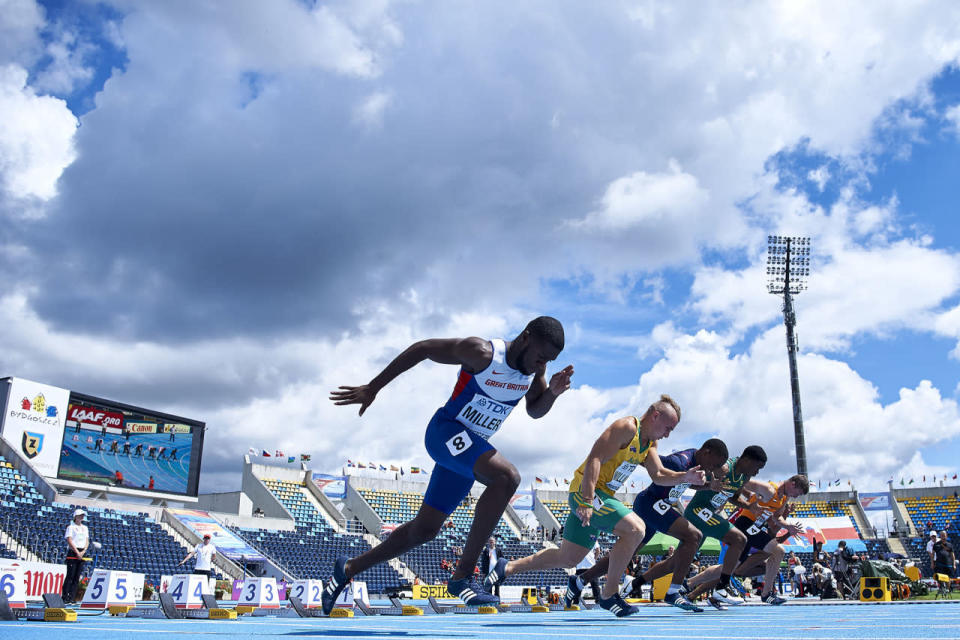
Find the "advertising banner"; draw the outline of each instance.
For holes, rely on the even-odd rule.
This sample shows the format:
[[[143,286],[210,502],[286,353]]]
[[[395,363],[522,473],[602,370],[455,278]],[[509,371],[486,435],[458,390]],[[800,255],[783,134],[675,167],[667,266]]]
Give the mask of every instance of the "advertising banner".
[[[157,433],[158,424],[154,422],[129,420],[124,421],[124,430],[136,434],[153,434]]]
[[[425,600],[432,596],[437,599],[455,599],[448,591],[445,585],[430,585],[416,584],[412,586],[413,592],[413,599],[418,600]]]
[[[121,430],[124,424],[124,417],[122,413],[112,412],[101,409],[80,404],[70,404],[69,411],[67,419],[76,425],[77,423],[102,428],[107,428]]]
[[[533,510],[533,492],[529,490],[522,491],[517,491],[511,499],[510,504],[516,510]]]
[[[823,543],[822,551],[827,552],[835,551],[840,540],[846,540],[848,548],[852,551],[866,551],[866,545],[860,538],[850,518],[845,516],[837,517],[803,518],[789,518],[790,522],[800,524],[802,531],[800,535],[789,538],[783,543],[787,551],[804,552],[813,552],[813,541],[817,540]]]
[[[183,434],[191,432],[191,427],[188,425],[172,423],[164,423],[162,431],[164,433],[172,433],[176,434],[179,433]]]
[[[887,492],[879,492],[877,493],[860,493],[859,497],[862,508],[866,511],[873,510],[890,510],[889,493]]]
[[[216,547],[217,551],[232,560],[239,562],[243,558],[249,561],[264,560],[264,556],[246,542],[222,526],[205,511],[180,509],[166,509],[200,538],[207,534],[211,535],[211,543]]]
[[[26,589],[26,601],[41,601],[43,593],[61,593],[66,571],[66,566],[57,564],[28,562],[12,559],[0,559],[0,572],[3,568],[19,566],[23,573]]]
[[[65,418],[69,397],[68,390],[19,378],[11,378],[3,422],[3,438],[23,455],[39,472],[48,477],[56,477],[64,431]]]
[[[345,499],[346,495],[346,476],[336,476],[320,473],[313,473],[312,478],[315,484],[328,498],[335,499]]]

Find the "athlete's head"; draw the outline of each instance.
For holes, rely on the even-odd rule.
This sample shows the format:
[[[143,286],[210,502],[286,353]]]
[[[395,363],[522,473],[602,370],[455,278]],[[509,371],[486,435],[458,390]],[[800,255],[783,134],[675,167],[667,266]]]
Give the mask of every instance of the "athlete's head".
[[[809,493],[809,482],[806,475],[800,474],[796,474],[788,479],[785,483],[784,492],[787,497],[792,499]]]
[[[515,350],[516,369],[526,375],[531,375],[543,369],[547,363],[555,359],[564,348],[565,341],[563,328],[560,322],[554,318],[547,316],[540,316],[531,321],[514,341],[511,345],[511,349]]]
[[[767,456],[763,448],[757,445],[752,445],[745,448],[737,463],[738,471],[745,474],[750,477],[755,476],[765,465],[767,461]]]
[[[659,399],[650,405],[640,420],[643,437],[650,440],[658,440],[668,437],[679,422],[681,413],[680,408],[676,401],[667,394],[662,394]]]
[[[705,442],[697,451],[695,455],[695,461],[703,470],[714,474],[719,474],[728,458],[728,450],[724,442],[717,438],[711,438]]]

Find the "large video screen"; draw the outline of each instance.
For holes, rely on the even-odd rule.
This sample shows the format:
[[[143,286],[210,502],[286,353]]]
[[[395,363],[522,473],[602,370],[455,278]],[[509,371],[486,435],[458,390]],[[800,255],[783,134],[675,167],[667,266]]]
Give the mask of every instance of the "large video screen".
[[[57,478],[93,484],[193,496],[197,495],[204,424],[199,422],[72,393],[67,410]]]

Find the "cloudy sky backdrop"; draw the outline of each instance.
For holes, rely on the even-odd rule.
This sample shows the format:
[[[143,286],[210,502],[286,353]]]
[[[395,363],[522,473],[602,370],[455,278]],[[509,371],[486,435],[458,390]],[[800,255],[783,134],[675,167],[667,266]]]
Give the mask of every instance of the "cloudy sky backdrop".
[[[325,399],[336,385],[365,383],[410,342],[430,336],[512,336],[534,315],[551,314],[565,322],[568,347],[552,369],[575,364],[574,388],[539,422],[517,412],[493,441],[525,476],[569,476],[604,425],[669,391],[685,410],[680,428],[661,449],[686,447],[718,434],[735,450],[757,442],[771,455],[767,476],[784,476],[795,469],[789,383],[780,303],[765,290],[766,237],[770,232],[813,237],[811,288],[797,299],[801,383],[811,477],[878,490],[888,480],[959,471],[960,237],[956,204],[960,195],[960,5],[954,2],[418,2],[414,0],[170,2],[0,1],[0,372],[207,421],[201,491],[237,489],[241,458],[249,446],[311,454],[316,468],[337,471],[347,459],[427,466],[421,435],[430,416],[452,390],[456,369],[424,363],[383,391],[362,419]]]

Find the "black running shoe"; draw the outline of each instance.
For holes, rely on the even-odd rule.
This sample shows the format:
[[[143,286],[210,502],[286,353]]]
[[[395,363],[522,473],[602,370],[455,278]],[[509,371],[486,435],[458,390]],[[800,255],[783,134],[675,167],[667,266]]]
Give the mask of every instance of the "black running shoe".
[[[329,615],[333,608],[337,599],[343,590],[350,581],[345,574],[345,565],[347,561],[347,556],[339,556],[335,562],[333,573],[332,577],[328,581],[321,595],[322,606],[322,610],[325,615]]]
[[[686,611],[690,611],[699,613],[704,611],[702,608],[691,602],[682,594],[678,592],[671,593],[667,593],[664,598],[664,602],[665,602]]]
[[[474,577],[448,581],[447,589],[450,594],[461,599],[466,606],[494,606],[498,605],[500,600],[497,596],[487,593],[479,581]]]
[[[491,592],[495,586],[501,585],[507,578],[505,571],[507,564],[507,560],[504,558],[500,558],[484,579],[484,589]]]
[[[606,599],[598,598],[596,603],[601,607],[610,611],[618,617],[625,617],[636,613],[639,611],[638,607],[628,604],[618,593]]]
[[[566,591],[564,597],[565,607],[568,608],[575,604],[579,604],[583,588],[584,588],[583,582],[579,576],[568,576],[568,582]]]

